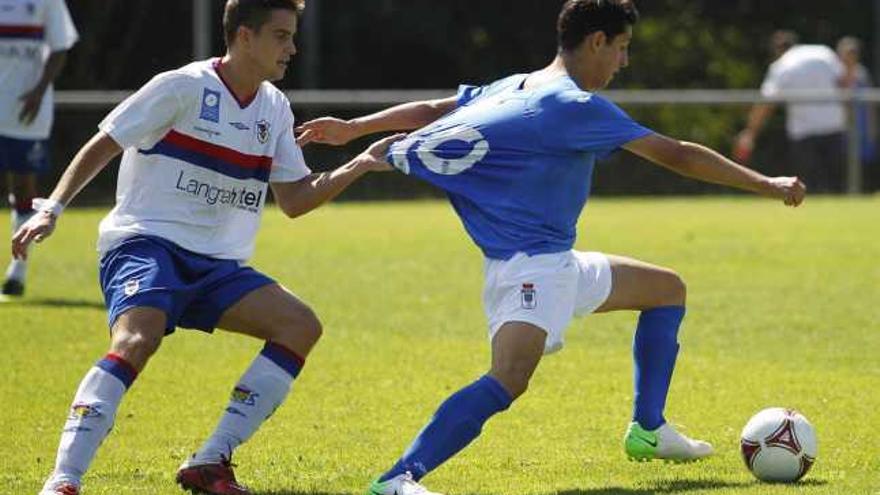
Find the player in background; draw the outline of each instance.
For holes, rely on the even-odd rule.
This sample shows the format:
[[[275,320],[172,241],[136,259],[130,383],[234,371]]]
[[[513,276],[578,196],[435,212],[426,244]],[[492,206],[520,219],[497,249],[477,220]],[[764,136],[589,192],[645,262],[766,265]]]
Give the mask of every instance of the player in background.
[[[102,220],[99,231],[100,275],[111,331],[110,351],[90,369],[77,390],[61,436],[55,467],[41,495],[75,495],[99,445],[112,427],[121,399],[166,336],[179,327],[211,332],[216,328],[246,334],[266,343],[236,384],[216,429],[196,453],[179,468],[176,480],[183,488],[215,495],[241,495],[251,493],[236,481],[230,462],[233,453],[283,402],[323,329],[310,307],[272,279],[245,265],[254,247],[254,241],[270,184],[280,209],[293,219],[333,198],[364,173],[391,168],[383,159],[390,140],[384,139],[333,172],[311,174],[293,135],[294,117],[284,94],[267,81],[281,80],[295,53],[294,36],[304,4],[302,0],[227,0],[223,24],[228,48],[225,57],[195,63],[158,75],[115,109],[99,124],[99,131],[76,155],[48,199],[35,202],[38,213],[13,236],[12,251],[17,258],[24,258],[30,243],[50,236],[63,209],[106,164],[124,150],[118,179],[116,207]]]
[[[53,119],[53,82],[64,67],[68,51],[79,38],[64,0],[5,0],[0,9],[0,104],[0,170],[5,171],[11,215],[13,233],[33,215],[32,201],[37,195],[37,175],[49,169],[49,137]],[[0,293],[6,296],[23,296],[27,266],[24,260],[13,259],[8,266]]]
[[[681,435],[667,422],[663,412],[679,348],[677,334],[685,312],[686,289],[683,280],[672,270],[622,256],[573,251],[578,217],[589,195],[592,170],[597,159],[622,148],[684,176],[734,187],[781,200],[787,205],[798,206],[804,198],[805,186],[795,177],[769,178],[735,163],[704,146],[665,137],[631,120],[621,109],[593,92],[605,87],[617,72],[628,65],[628,48],[638,15],[635,5],[629,0],[568,0],[558,18],[558,54],[549,66],[528,74],[515,74],[483,87],[461,86],[456,97],[409,103],[349,121],[325,117],[298,127],[300,145],[311,141],[338,145],[360,136],[380,131],[420,129],[390,147],[389,160],[398,170],[443,188],[472,239],[485,254],[485,284],[483,297],[492,351],[491,367],[485,375],[448,397],[399,460],[369,486],[369,495],[431,495],[419,480],[476,439],[487,419],[508,408],[525,390],[543,354],[562,348],[565,329],[574,315],[623,310],[640,312],[633,345],[635,368],[634,412],[624,437],[624,450],[631,459],[692,461],[712,454],[710,444]]]

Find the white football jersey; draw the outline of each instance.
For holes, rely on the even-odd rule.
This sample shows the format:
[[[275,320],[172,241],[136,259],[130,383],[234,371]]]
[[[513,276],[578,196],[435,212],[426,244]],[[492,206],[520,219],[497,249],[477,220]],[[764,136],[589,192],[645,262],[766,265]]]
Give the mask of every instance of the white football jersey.
[[[68,50],[79,38],[64,0],[0,0],[0,89],[0,136],[22,139],[48,139],[53,119],[53,89],[51,85],[46,91],[38,114],[34,121],[27,126],[18,120],[22,105],[19,98],[34,87],[42,76],[45,63],[52,51]]]
[[[822,45],[798,45],[791,48],[770,66],[761,89],[763,95],[769,97],[784,95],[790,90],[836,90],[844,69],[834,50]],[[787,132],[790,138],[797,140],[812,136],[843,132],[845,128],[845,110],[841,103],[792,103],[787,105]]]
[[[294,182],[310,174],[293,133],[294,118],[287,97],[271,84],[265,81],[251,100],[240,102],[217,72],[219,58],[193,63],[176,70],[160,74],[119,105],[99,124],[99,128],[125,149],[119,171],[115,207],[101,222],[98,248],[103,254],[125,239],[135,235],[160,236],[187,250],[215,258],[244,261],[251,256],[267,193],[267,182]]]

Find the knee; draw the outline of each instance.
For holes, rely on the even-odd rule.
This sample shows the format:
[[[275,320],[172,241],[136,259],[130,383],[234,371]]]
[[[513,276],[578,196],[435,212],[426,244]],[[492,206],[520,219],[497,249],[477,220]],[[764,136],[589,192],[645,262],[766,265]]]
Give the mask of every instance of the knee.
[[[114,332],[111,351],[119,355],[137,369],[140,370],[144,367],[148,359],[159,349],[162,339],[162,335],[153,335],[152,333],[127,330]]]
[[[288,311],[285,316],[277,322],[275,331],[273,332],[275,339],[281,342],[295,341],[299,344],[292,346],[298,348],[303,345],[310,348],[318,342],[323,333],[323,325],[313,310],[309,306],[302,306]]]
[[[523,361],[510,361],[512,362],[499,363],[493,366],[489,374],[501,383],[510,395],[512,399],[516,399],[521,396],[527,391],[531,377],[534,371],[534,366],[530,363]]]
[[[664,274],[662,284],[660,305],[665,306],[683,306],[686,304],[687,290],[686,284],[682,277],[676,272],[669,270]]]

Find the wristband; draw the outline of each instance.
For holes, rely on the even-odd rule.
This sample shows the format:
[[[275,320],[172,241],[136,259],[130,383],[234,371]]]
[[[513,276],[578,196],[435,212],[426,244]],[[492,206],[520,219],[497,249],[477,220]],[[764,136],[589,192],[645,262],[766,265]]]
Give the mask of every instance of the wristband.
[[[45,212],[50,214],[57,218],[59,217],[64,209],[64,205],[60,202],[52,199],[38,198],[33,198],[32,203],[33,209],[38,212]]]

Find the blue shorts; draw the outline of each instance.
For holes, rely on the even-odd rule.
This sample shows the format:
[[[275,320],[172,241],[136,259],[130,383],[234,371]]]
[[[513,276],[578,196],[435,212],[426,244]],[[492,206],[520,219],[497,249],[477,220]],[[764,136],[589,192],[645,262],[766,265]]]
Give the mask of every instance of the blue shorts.
[[[178,327],[213,332],[223,313],[250,292],[275,281],[249,267],[241,266],[237,261],[216,259],[188,251],[165,239],[149,236],[137,236],[126,240],[103,256],[100,263],[100,281],[108,312],[108,323],[111,328],[122,313],[134,307],[152,307],[164,311],[167,317],[166,334],[170,334]]]
[[[0,136],[0,171],[5,171],[22,174],[27,173],[41,174],[49,169],[49,145],[48,140],[36,140],[20,139]]]

